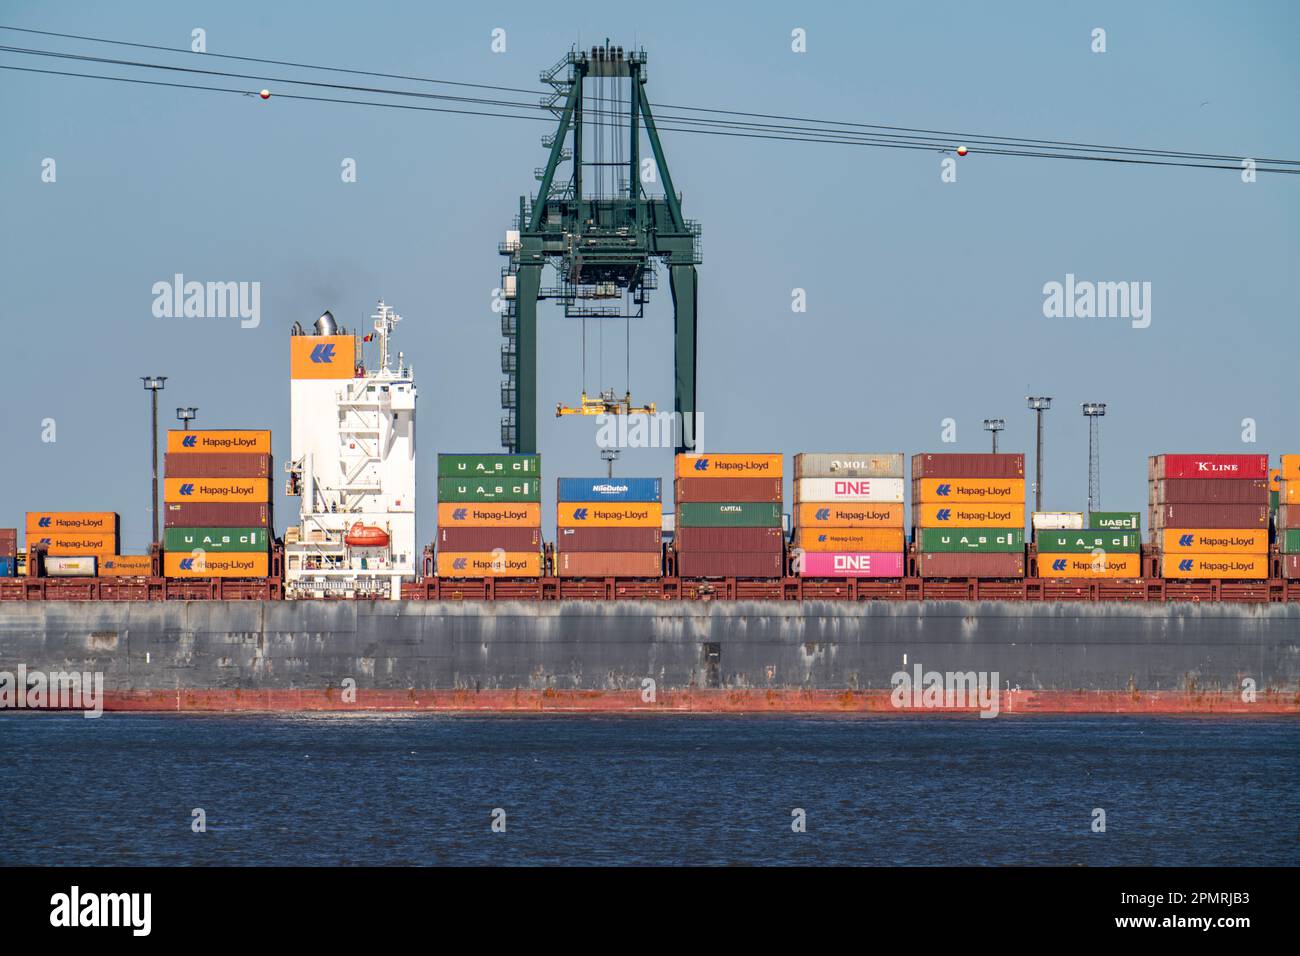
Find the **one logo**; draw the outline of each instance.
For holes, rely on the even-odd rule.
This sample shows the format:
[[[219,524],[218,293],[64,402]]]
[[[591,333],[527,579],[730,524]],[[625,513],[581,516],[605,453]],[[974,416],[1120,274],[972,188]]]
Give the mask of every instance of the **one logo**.
[[[1182,571],[1191,571],[1193,567],[1193,559],[1184,559],[1179,562],[1179,569]]]
[[[180,494],[183,496],[189,496],[193,494],[194,486],[192,483],[183,483],[180,488]]]
[[[951,513],[951,509],[944,508],[937,510],[937,520],[944,521],[950,520]]]
[[[816,520],[823,521],[829,519],[830,513],[830,508],[822,508],[817,510],[815,514]]]
[[[467,564],[467,558],[458,558],[453,560],[453,569],[462,570],[466,568]]]
[[[453,520],[459,521],[467,519],[467,508],[458,508],[453,511]]]
[[[39,527],[45,528],[51,526],[52,519],[48,517],[41,517],[38,522]]]
[[[588,508],[579,508],[574,510],[574,516],[575,520],[586,520],[588,516]]]
[[[188,435],[183,438],[182,443],[183,447],[196,447],[197,441],[197,436],[193,435]]]
[[[179,563],[181,570],[188,571],[193,570],[194,558],[183,558]]]
[[[694,470],[699,471],[704,471],[708,470],[709,464],[709,460],[706,458],[700,458],[695,461],[694,466]]]
[[[332,363],[334,350],[335,346],[331,343],[324,343],[316,345],[310,354],[310,360],[314,363],[324,363],[328,364]]]
[[[1190,534],[1180,535],[1179,541],[1179,545],[1183,547],[1189,547],[1193,545],[1194,539],[1194,535]]]
[[[1061,571],[1066,570],[1066,559],[1057,559],[1052,562],[1052,570]]]
[[[944,483],[939,485],[937,488],[937,494],[941,496],[946,496],[950,495],[951,489],[951,484]]]

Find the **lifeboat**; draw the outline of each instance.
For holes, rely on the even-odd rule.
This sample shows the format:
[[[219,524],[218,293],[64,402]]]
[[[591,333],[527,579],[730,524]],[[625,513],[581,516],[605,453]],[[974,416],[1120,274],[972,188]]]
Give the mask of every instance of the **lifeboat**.
[[[360,522],[357,522],[350,527],[344,538],[345,545],[356,547],[387,547],[390,541],[388,533],[378,527],[365,525]]]

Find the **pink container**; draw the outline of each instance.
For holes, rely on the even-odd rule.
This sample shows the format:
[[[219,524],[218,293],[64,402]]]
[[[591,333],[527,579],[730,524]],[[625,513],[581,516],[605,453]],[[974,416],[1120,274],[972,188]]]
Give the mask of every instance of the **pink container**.
[[[802,576],[834,578],[859,577],[884,578],[901,577],[903,573],[903,554],[899,552],[877,552],[855,553],[831,552],[804,552]]]

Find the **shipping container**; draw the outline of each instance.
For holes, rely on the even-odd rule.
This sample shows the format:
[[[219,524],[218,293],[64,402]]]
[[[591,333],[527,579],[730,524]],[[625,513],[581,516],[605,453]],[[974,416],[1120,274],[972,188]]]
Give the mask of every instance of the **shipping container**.
[[[794,481],[794,500],[796,504],[809,502],[840,503],[902,503],[904,499],[904,480],[900,478],[802,478]]]
[[[904,453],[801,453],[794,456],[794,478],[903,478],[904,474]]]
[[[10,555],[0,556],[0,578],[14,577],[16,574],[16,564],[17,566],[16,556]]]
[[[1022,504],[1000,505],[954,505],[934,503],[912,506],[916,527],[974,527],[1003,528],[1024,525],[1024,510]]]
[[[169,552],[174,551],[190,552],[199,549],[209,552],[235,552],[242,553],[267,551],[269,544],[269,537],[266,528],[234,528],[207,527],[203,528],[169,528],[164,531],[164,549]]]
[[[1281,490],[1282,473],[1280,469],[1274,469],[1270,468],[1268,481],[1270,491],[1275,493]]]
[[[635,478],[616,478],[603,477],[599,478],[557,478],[557,501],[610,502],[662,502],[662,479],[645,477]]]
[[[985,478],[963,479],[925,478],[912,481],[913,502],[984,503],[1000,504],[1007,503],[1023,504],[1025,500],[1025,479],[991,479]]]
[[[1236,529],[1255,528],[1269,528],[1269,510],[1267,505],[1229,504],[1166,504],[1152,508],[1151,525],[1152,530],[1168,528],[1232,528]]]
[[[1280,529],[1278,537],[1279,547],[1282,552],[1288,554],[1300,554],[1300,529]]]
[[[1089,516],[1088,525],[1089,529],[1102,530],[1121,530],[1136,531],[1140,530],[1140,513],[1112,512],[1091,512]]]
[[[674,546],[678,552],[704,552],[708,553],[729,552],[784,552],[785,534],[780,527],[685,527],[675,531]]]
[[[541,527],[541,505],[536,503],[518,504],[477,504],[439,503],[438,508],[438,526],[486,527],[490,526]]]
[[[981,578],[996,579],[1023,578],[1025,569],[1025,559],[1022,553],[922,553],[917,556],[918,573],[924,578]]]
[[[306,380],[337,379],[352,379],[356,374],[358,348],[355,336],[351,335],[291,335],[291,379]]]
[[[0,528],[0,556],[10,556],[16,553],[17,549],[18,533],[16,528]]]
[[[1201,555],[1191,554],[1164,555],[1161,562],[1162,576],[1167,579],[1265,579],[1269,577],[1267,555],[1239,554]]]
[[[914,455],[912,459],[912,478],[1024,478],[1024,455],[1020,453],[1002,454],[980,453],[935,453]]]
[[[147,555],[112,555],[99,560],[98,577],[147,576],[152,576],[152,559]]]
[[[1292,480],[1300,481],[1300,454],[1283,454],[1280,459],[1281,466],[1279,470],[1279,479],[1283,481]]]
[[[1140,555],[1136,553],[1106,551],[1096,556],[1079,554],[1044,553],[1040,551],[1037,561],[1038,577],[1046,578],[1088,579],[1093,578],[1137,578],[1142,576]]]
[[[568,551],[557,554],[555,561],[557,577],[658,577],[662,575],[662,557],[660,551],[650,551],[629,552],[594,552]]]
[[[783,478],[754,478],[714,477],[710,478],[679,478],[674,481],[674,498],[676,502],[748,502],[779,503],[783,501]]]
[[[918,551],[934,553],[1024,553],[1026,537],[1024,528],[984,529],[917,529]]]
[[[1283,564],[1283,573],[1286,578],[1290,580],[1295,580],[1300,579],[1300,554],[1289,553],[1285,557]]]
[[[1267,504],[1269,494],[1267,481],[1262,479],[1202,479],[1166,479],[1149,482],[1149,504],[1155,505],[1187,503],[1198,504]]]
[[[795,507],[795,523],[797,527],[806,528],[818,527],[859,528],[904,527],[904,504],[860,504],[802,503]]]
[[[442,454],[438,455],[438,478],[462,477],[538,477],[540,473],[540,455],[535,454],[521,455],[499,454]]]
[[[558,502],[557,507],[557,527],[642,527],[660,529],[662,525],[662,505],[656,502],[640,503],[626,503],[620,502],[608,503]]]
[[[693,527],[782,527],[782,510],[779,504],[744,502],[722,503],[710,503],[695,502],[678,504],[677,525],[679,529]]]
[[[903,576],[903,554],[899,552],[866,552],[858,553],[809,551],[800,555],[796,568],[802,577],[829,578],[896,578]]]
[[[168,503],[183,503],[191,501],[202,503],[256,503],[269,501],[270,495],[269,479],[249,478],[178,478],[166,477],[164,481],[164,501]]]
[[[1278,505],[1285,503],[1291,505],[1300,505],[1300,481],[1292,481],[1283,482],[1284,492],[1278,498]]]
[[[1215,479],[1268,479],[1268,456],[1263,454],[1162,454],[1149,458],[1148,474],[1149,480],[1198,478]]]
[[[556,533],[556,548],[561,551],[576,552],[660,552],[662,545],[662,530],[651,527],[560,527]]]
[[[242,528],[247,527],[270,528],[271,508],[270,503],[188,503],[166,503],[163,508],[165,528],[184,527],[229,527]]]
[[[779,578],[783,576],[784,553],[779,551],[750,553],[732,552],[710,552],[682,551],[677,556],[679,576],[687,578],[721,578],[726,577],[749,578]]]
[[[221,554],[207,553],[196,555],[184,552],[164,553],[163,570],[165,577],[186,578],[199,578],[264,577],[268,574],[269,560],[267,553],[229,553]]]
[[[164,469],[167,477],[176,478],[271,478],[272,458],[270,454],[241,453],[166,453],[164,461]]]
[[[94,512],[60,512],[41,511],[26,513],[26,532],[28,536],[52,532],[84,533],[89,534],[117,534],[119,527],[119,517],[117,513]]]
[[[534,478],[485,477],[481,478],[439,478],[437,484],[439,502],[501,502],[516,503],[539,502],[541,497],[539,480]]]
[[[1087,530],[1040,530],[1035,537],[1039,554],[1090,554],[1098,550],[1106,552],[1139,552],[1141,540],[1138,532]]]
[[[1276,528],[1280,529],[1300,529],[1300,505],[1294,506],[1289,506],[1284,503],[1277,510]]]
[[[437,529],[437,547],[439,551],[470,552],[489,552],[499,549],[510,552],[540,551],[542,544],[540,527],[466,527],[442,526]]]
[[[272,453],[270,430],[168,430],[166,453],[239,453],[268,455]]]
[[[837,552],[856,553],[879,552],[902,552],[904,548],[904,530],[900,528],[814,528],[797,528],[794,541],[794,546],[809,552]]]
[[[37,546],[43,546],[48,554],[61,555],[89,555],[104,556],[116,554],[118,550],[118,534],[87,534],[44,532],[27,536],[28,551]]]
[[[454,552],[445,551],[437,553],[437,576],[451,578],[512,577],[540,577],[542,570],[542,555],[538,552]]]
[[[779,454],[729,454],[678,454],[675,459],[675,477],[783,477],[783,456]]]
[[[97,560],[94,556],[47,556],[44,560],[45,575],[49,577],[95,577]],[[29,569],[35,567],[34,563],[29,561]]]
[[[1203,554],[1263,554],[1268,552],[1269,535],[1267,529],[1247,530],[1219,529],[1166,529],[1160,536],[1164,555]]]
[[[1048,530],[1082,530],[1084,526],[1084,515],[1080,512],[1032,512],[1031,517],[1031,526],[1035,531]]]

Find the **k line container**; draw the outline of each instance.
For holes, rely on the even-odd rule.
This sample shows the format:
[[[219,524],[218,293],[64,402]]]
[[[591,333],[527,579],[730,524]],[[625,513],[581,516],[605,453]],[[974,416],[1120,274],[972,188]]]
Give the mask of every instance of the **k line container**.
[[[438,478],[438,501],[443,502],[467,502],[488,503],[495,502],[524,503],[540,501],[540,484],[536,478],[488,478]]]
[[[183,503],[192,501],[199,503],[254,503],[267,502],[270,497],[269,479],[260,478],[169,478],[164,478],[164,501],[168,503]]]
[[[916,525],[921,528],[944,527],[972,527],[1005,528],[1023,524],[1024,518],[1023,504],[1000,505],[924,504],[913,506],[913,514],[917,518]]]
[[[272,459],[269,454],[241,453],[187,453],[167,453],[164,460],[164,470],[167,477],[177,478],[271,478]]]
[[[615,527],[632,528],[637,527],[662,529],[662,505],[658,503],[609,503],[559,502],[557,506],[557,527],[594,527],[611,528]]]
[[[183,527],[231,527],[240,528],[251,527],[266,528],[270,527],[271,507],[266,503],[187,503],[165,503],[163,511],[166,528]]]
[[[660,529],[648,527],[613,527],[609,528],[595,527],[562,527],[557,529],[555,545],[559,551],[572,552],[652,552],[658,555],[661,551],[662,533]]]
[[[1195,478],[1212,479],[1268,479],[1268,456],[1259,454],[1163,454],[1149,458],[1149,476],[1150,480]]]
[[[784,553],[778,551],[749,553],[679,551],[677,557],[679,577],[700,577],[779,578],[783,576]]]
[[[564,502],[660,502],[662,498],[662,481],[658,478],[558,478],[557,483],[557,501]]]
[[[675,459],[675,477],[783,477],[783,456],[779,454],[744,454],[728,453],[724,454],[678,454]]]
[[[913,481],[913,502],[931,502],[1000,504],[1009,503],[1023,504],[1025,500],[1025,483],[1023,479],[998,479],[980,478],[964,479],[926,478]]]
[[[1020,453],[1008,454],[974,453],[932,453],[913,455],[911,477],[915,479],[926,478],[1024,478],[1024,455]]]
[[[779,478],[741,478],[712,477],[708,478],[679,478],[674,481],[674,498],[677,503],[692,502],[746,502],[779,503],[783,501],[783,480]]]
[[[540,553],[531,551],[518,553],[506,552],[491,553],[439,552],[436,560],[438,576],[450,578],[513,577],[539,577],[542,570],[542,558]]]
[[[270,430],[169,430],[167,434],[166,453],[218,453],[223,454],[238,453],[268,455],[272,453]]]
[[[1025,560],[1023,554],[1017,553],[921,553],[917,557],[919,575],[928,578],[987,578],[992,579],[1023,578],[1025,569]]]
[[[485,527],[497,526],[514,527],[541,527],[541,505],[536,503],[514,504],[439,503],[438,508],[438,526]]]
[[[26,535],[54,532],[84,533],[93,534],[116,534],[119,527],[119,516],[115,513],[93,512],[59,512],[42,511],[26,513]]]
[[[233,552],[246,553],[267,551],[269,544],[269,537],[265,528],[230,528],[209,527],[205,528],[167,528],[164,533],[164,547],[167,552],[180,551],[189,552],[199,549],[209,552]]]
[[[801,576],[821,578],[846,578],[851,577],[874,578],[894,578],[903,576],[903,554],[899,552],[874,552],[857,553],[835,552],[810,552],[801,555]]]
[[[269,559],[266,553],[238,553],[218,554],[208,553],[197,557],[186,552],[169,552],[164,555],[164,576],[179,578],[202,578],[265,577],[268,573]]]
[[[783,552],[785,537],[780,527],[682,527],[675,532],[674,547],[679,553],[690,552],[718,553],[723,552]]]
[[[1227,504],[1222,505],[1208,504],[1166,504],[1152,509],[1151,524],[1152,529],[1177,528],[1235,528],[1239,529],[1254,528],[1269,528],[1269,509],[1267,505]]]
[[[27,540],[29,551],[39,545],[45,547],[47,554],[54,555],[89,555],[104,556],[116,554],[118,550],[118,536],[114,534],[82,534],[50,532],[51,533],[29,534]]]
[[[856,503],[902,503],[904,499],[904,482],[902,478],[802,478],[794,481],[794,499],[796,504],[808,502]]]
[[[488,552],[499,549],[511,552],[540,551],[542,543],[540,527],[450,527],[444,526],[437,529],[437,547],[439,551],[472,552]]]
[[[1268,529],[1246,530],[1220,529],[1165,529],[1160,537],[1165,556],[1193,554],[1264,554],[1268,552]]]
[[[1045,553],[1060,554],[1085,554],[1089,555],[1098,550],[1108,553],[1139,552],[1141,540],[1138,532],[1119,532],[1088,530],[1075,530],[1071,531],[1039,531],[1036,537],[1037,548],[1040,555]]]
[[[1266,579],[1268,575],[1268,560],[1267,555],[1236,554],[1210,555],[1181,554],[1163,556],[1161,563],[1162,577],[1169,579]]]
[[[917,529],[918,551],[934,553],[1024,553],[1026,538],[1023,528],[1005,528],[1001,529]]]
[[[1149,503],[1154,505],[1169,504],[1267,504],[1269,492],[1267,480],[1261,479],[1166,479],[1149,482]]]
[[[653,552],[591,552],[569,551],[557,553],[555,561],[556,573],[558,577],[658,577],[662,575],[662,556],[657,550]]]
[[[904,532],[902,528],[801,528],[796,530],[794,542],[795,546],[809,552],[842,552],[851,553],[896,552],[901,553],[904,549]]]
[[[846,528],[904,527],[904,506],[900,504],[850,504],[828,503],[801,503],[795,507],[795,526],[802,528],[823,527]]]
[[[1050,530],[1082,530],[1084,526],[1084,513],[1068,512],[1032,512],[1031,517],[1031,525],[1035,531]]]
[[[540,456],[535,454],[521,455],[495,454],[438,454],[438,478],[488,477],[538,477],[540,472]]]
[[[1044,553],[1040,551],[1037,561],[1038,577],[1046,578],[1088,579],[1093,578],[1137,578],[1142,576],[1140,555],[1136,553],[1121,553],[1108,551],[1103,555],[1095,556],[1070,553]]]
[[[103,577],[152,576],[152,559],[146,555],[112,555],[99,560],[98,576]]]
[[[1089,514],[1088,525],[1089,529],[1100,530],[1119,530],[1136,531],[1140,530],[1141,513],[1113,512],[1094,512]]]
[[[782,510],[779,504],[737,502],[732,503],[679,503],[677,513],[677,529],[696,527],[782,527]]]
[[[879,478],[904,478],[904,455],[900,453],[800,453],[793,457],[795,479],[828,477]]]

